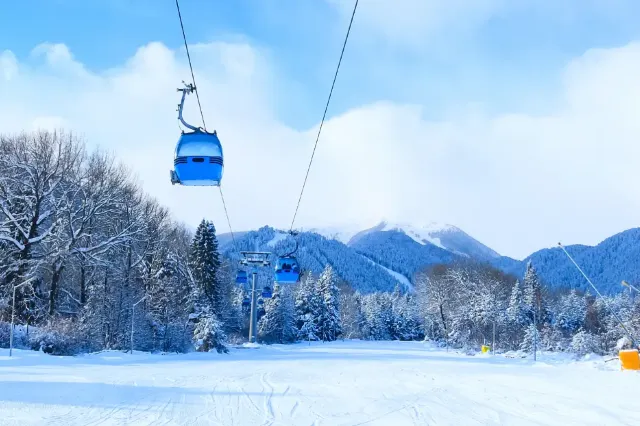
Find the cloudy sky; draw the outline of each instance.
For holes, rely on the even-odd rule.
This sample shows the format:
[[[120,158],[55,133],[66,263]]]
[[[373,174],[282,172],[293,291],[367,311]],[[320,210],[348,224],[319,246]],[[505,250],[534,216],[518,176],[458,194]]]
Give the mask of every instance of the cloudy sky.
[[[296,225],[309,227],[347,224],[368,227],[383,219],[420,225],[432,221],[454,224],[501,253],[519,258],[558,242],[594,244],[615,233],[639,225],[640,191],[640,53],[640,1],[627,0],[360,0],[350,39]],[[127,163],[146,191],[171,208],[176,218],[193,225],[204,217],[214,220],[221,233],[228,230],[217,189],[173,187],[168,180],[179,130],[175,109],[179,99],[176,89],[189,75],[174,1],[140,0],[25,0],[3,4],[0,16],[0,132],[63,127],[81,134],[90,146],[105,148]],[[224,192],[235,231],[266,225],[289,227],[353,4],[352,0],[238,0],[231,2],[182,0],[181,6],[207,126],[218,131],[225,150]],[[195,99],[190,99],[184,115],[195,124],[199,119]]]

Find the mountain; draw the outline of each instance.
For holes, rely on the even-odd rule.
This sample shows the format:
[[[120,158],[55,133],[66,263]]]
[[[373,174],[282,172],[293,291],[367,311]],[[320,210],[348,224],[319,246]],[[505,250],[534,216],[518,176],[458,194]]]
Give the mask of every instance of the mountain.
[[[481,260],[497,258],[499,255],[454,226],[431,223],[420,227],[403,224],[395,224],[382,222],[374,227],[363,231],[354,226],[342,227],[309,228],[300,232],[296,238],[300,248],[295,254],[302,267],[315,273],[319,273],[327,263],[332,265],[340,277],[362,292],[382,291],[390,291],[398,284],[407,288],[412,288],[411,279],[416,272],[426,266],[437,263],[448,263],[460,257],[469,257]],[[268,251],[282,255],[292,250],[295,246],[293,238],[284,232],[268,227],[263,227],[256,231],[242,232],[235,232],[237,250]],[[220,234],[218,238],[222,252],[235,260],[239,260],[238,255],[235,251],[230,234]],[[274,253],[273,260],[277,259]]]
[[[239,251],[267,251],[272,253],[271,260],[273,264],[279,255],[284,255],[294,250],[297,240],[298,248],[295,255],[303,270],[311,271],[316,274],[320,273],[327,264],[331,265],[342,279],[350,283],[353,288],[364,293],[379,291],[392,291],[397,284],[409,286],[410,282],[404,277],[400,277],[393,271],[388,270],[363,256],[355,250],[339,241],[311,232],[301,232],[295,239],[287,233],[266,226],[254,231],[235,234],[236,240],[235,248],[227,234],[219,235],[220,248],[223,254],[236,263],[240,260]],[[272,282],[273,270],[263,270],[259,272],[261,283]]]
[[[621,290],[621,281],[625,280],[631,283],[640,281],[640,228],[633,228],[608,238],[595,246],[577,245],[566,246],[567,251],[602,293],[615,293]],[[530,260],[535,267],[544,283],[552,287],[572,287],[593,292],[584,278],[562,250],[558,248],[539,250],[521,261],[505,257],[495,259],[491,262],[494,266],[519,276],[523,276],[526,264]]]
[[[480,260],[489,260],[501,257],[498,253],[481,243],[460,229],[451,225],[432,222],[422,226],[415,226],[407,224],[397,224],[384,221],[374,227],[360,232],[354,235],[348,243],[351,246],[362,246],[362,240],[375,233],[383,233],[394,232],[404,234],[418,244],[422,246],[434,246],[447,251],[453,254]]]
[[[506,272],[523,277],[527,261],[532,261],[543,281],[550,287],[573,287],[584,290],[590,286],[560,248],[544,249],[536,252],[521,261],[500,255],[455,226],[433,223],[420,226],[383,222],[371,228],[360,231],[355,227],[308,228],[297,236],[300,247],[296,255],[303,268],[318,274],[327,263],[332,265],[340,277],[362,292],[390,291],[398,284],[411,289],[413,274],[427,266],[438,263],[449,263],[459,259],[470,259],[488,263]],[[613,293],[621,290],[620,282],[624,279],[632,283],[640,281],[640,228],[634,228],[615,235],[595,246],[577,245],[568,246],[567,250],[603,293]],[[269,227],[264,227],[256,231],[235,232],[236,242],[239,250],[263,250],[284,255],[295,247],[294,240],[287,234]],[[230,234],[220,234],[219,239],[221,248],[225,254],[239,260],[234,252]]]
[[[428,235],[428,232],[423,232],[418,228],[400,227],[383,222],[376,226],[354,235],[349,242],[348,246],[375,262],[404,276],[409,279],[420,269],[427,265],[439,263],[448,263],[454,260],[458,255],[447,250],[441,245],[439,240],[434,239]]]

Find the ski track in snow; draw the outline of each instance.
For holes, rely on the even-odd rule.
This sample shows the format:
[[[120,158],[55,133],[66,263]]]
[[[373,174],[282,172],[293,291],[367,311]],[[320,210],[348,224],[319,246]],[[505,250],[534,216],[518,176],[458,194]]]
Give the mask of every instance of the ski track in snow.
[[[180,355],[126,354],[114,351],[77,357],[54,357],[35,352],[16,350],[12,359],[4,349],[0,350],[0,424],[5,425],[299,425],[574,425],[640,425],[640,411],[636,407],[640,373],[620,371],[618,362],[605,363],[601,358],[576,362],[563,355],[542,354],[538,362],[527,359],[483,355],[471,356],[442,350],[421,342],[346,342],[261,346],[255,350],[234,349],[227,355],[193,353]]]
[[[266,246],[273,247],[280,242],[286,239],[288,235],[287,233],[276,231],[275,236],[266,244],[268,245]]]
[[[370,263],[379,267],[386,271],[390,275],[407,289],[412,291],[413,286],[409,279],[403,275],[379,264],[367,257],[361,254],[359,255]]]

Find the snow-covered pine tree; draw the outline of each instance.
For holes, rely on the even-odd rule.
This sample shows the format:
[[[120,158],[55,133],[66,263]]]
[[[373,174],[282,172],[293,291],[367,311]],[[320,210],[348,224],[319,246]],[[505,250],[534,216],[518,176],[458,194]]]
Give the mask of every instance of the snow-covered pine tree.
[[[193,282],[190,297],[192,309],[189,318],[196,323],[193,333],[194,344],[197,350],[209,351],[214,348],[219,352],[225,352],[224,340],[226,339],[219,316],[222,303],[222,294],[218,276],[220,265],[217,240],[214,225],[210,222],[203,220],[198,227],[190,248],[189,259],[189,267]]]
[[[294,315],[293,302],[290,293],[276,283],[273,289],[273,293],[271,298],[264,301],[264,306],[265,314],[260,319],[258,326],[259,335],[261,340],[266,343],[290,343],[294,341],[297,335],[297,330],[294,323]]]
[[[388,340],[392,339],[393,327],[393,321],[392,298],[391,294],[387,293],[374,293],[369,295],[363,296],[362,304],[364,317],[366,318],[366,326],[364,332],[364,337],[373,340]]]
[[[523,282],[523,300],[527,317],[529,318],[529,322],[533,322],[535,313],[537,326],[543,323],[547,320],[542,291],[542,286],[534,266],[530,259],[527,263],[526,270]]]
[[[213,315],[217,315],[222,301],[222,297],[218,275],[220,264],[218,248],[218,242],[215,233],[215,228],[212,223],[203,219],[196,231],[190,248],[189,265],[193,279],[192,300],[195,317],[201,312],[205,312]]]
[[[507,316],[510,323],[520,326],[524,326],[528,323],[528,319],[525,312],[524,307],[523,290],[519,280],[516,281],[512,289],[509,305],[507,309]]]
[[[231,335],[237,336],[246,334],[245,332],[248,328],[249,325],[247,312],[249,312],[249,309],[243,307],[242,302],[248,295],[246,289],[240,286],[234,285],[229,291],[228,299],[223,308],[225,330]]]
[[[523,339],[520,345],[520,350],[527,352],[533,352],[536,343],[539,339],[539,335],[537,329],[532,322],[525,330]]]
[[[343,332],[342,337],[347,339],[356,338],[361,338],[361,330],[362,316],[360,302],[360,296],[357,292],[349,291],[341,291],[340,298],[340,307],[341,323]]]
[[[517,279],[511,290],[511,294],[508,307],[506,311],[505,320],[505,334],[506,346],[513,349],[518,349],[522,341],[524,329],[529,325],[529,319],[524,302],[524,297],[522,285]]]
[[[336,277],[333,268],[328,264],[321,274],[317,282],[316,287],[318,295],[321,300],[317,320],[317,333],[321,340],[326,341],[334,341],[340,336],[342,332],[339,301],[339,290],[336,284]]]
[[[259,318],[258,323],[258,335],[261,342],[270,344],[273,343],[278,343],[278,332],[281,325],[279,311],[281,303],[280,296],[280,286],[275,283],[272,292],[272,297],[264,300],[263,307],[264,311],[264,315]]]
[[[320,313],[320,308],[322,301],[317,292],[315,280],[310,273],[301,283],[298,288],[295,297],[295,313],[296,327],[298,331],[298,338],[301,340],[318,340],[318,317]]]
[[[214,316],[209,314],[205,314],[199,318],[193,333],[194,345],[197,351],[208,352],[214,349],[219,353],[226,353],[229,351],[223,343],[226,339],[226,336],[223,330],[221,322]]]
[[[298,331],[296,327],[295,308],[292,287],[283,287],[280,291],[280,298],[281,302],[280,309],[280,315],[282,319],[283,327],[281,331],[281,343],[291,343],[296,341],[298,335]]]
[[[423,337],[423,327],[420,321],[420,317],[416,300],[414,296],[410,294],[405,294],[393,299],[393,308],[394,324],[393,328],[394,334],[393,338],[406,341],[419,339]]]
[[[587,304],[585,298],[577,293],[574,289],[569,294],[562,296],[558,305],[556,316],[556,325],[561,331],[567,335],[573,335],[584,326],[584,324],[587,312]]]

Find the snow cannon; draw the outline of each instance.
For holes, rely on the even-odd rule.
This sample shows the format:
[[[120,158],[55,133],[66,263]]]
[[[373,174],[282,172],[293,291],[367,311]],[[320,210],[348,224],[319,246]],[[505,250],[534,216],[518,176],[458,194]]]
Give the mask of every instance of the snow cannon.
[[[640,370],[640,357],[638,349],[629,349],[625,350],[619,350],[619,357],[621,364],[621,370]]]

